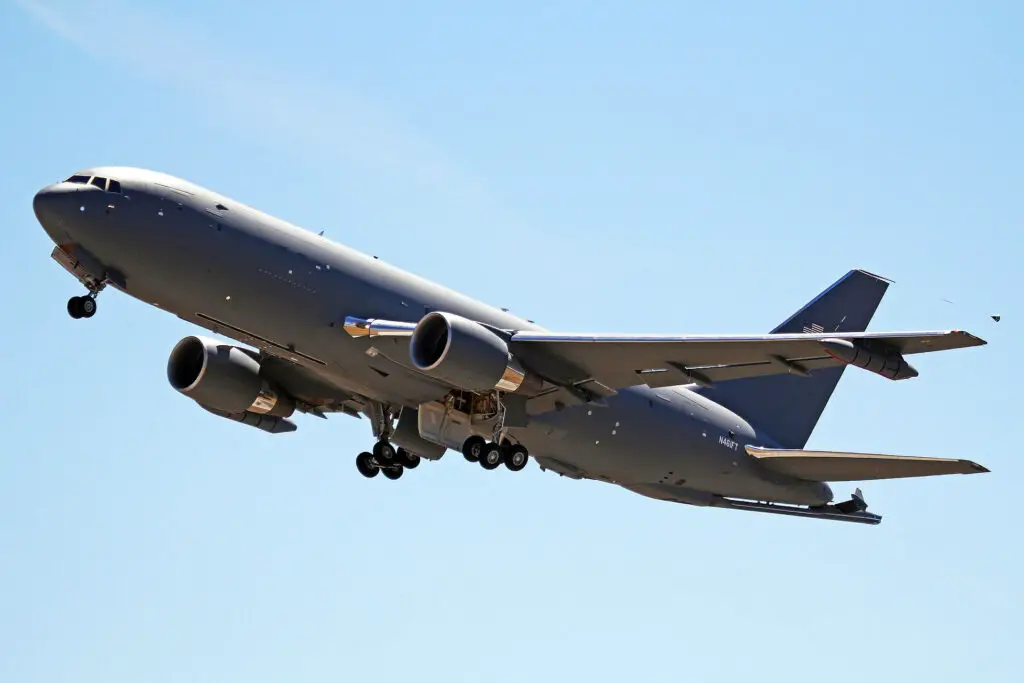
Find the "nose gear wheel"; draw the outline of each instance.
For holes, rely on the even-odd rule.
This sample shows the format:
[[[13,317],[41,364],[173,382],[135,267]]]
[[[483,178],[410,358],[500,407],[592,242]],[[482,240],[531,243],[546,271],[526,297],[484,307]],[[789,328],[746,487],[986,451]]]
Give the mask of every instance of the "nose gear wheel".
[[[68,301],[67,306],[67,310],[70,316],[75,319],[90,318],[96,313],[97,307],[96,299],[91,295],[86,296],[81,296],[71,297]]]

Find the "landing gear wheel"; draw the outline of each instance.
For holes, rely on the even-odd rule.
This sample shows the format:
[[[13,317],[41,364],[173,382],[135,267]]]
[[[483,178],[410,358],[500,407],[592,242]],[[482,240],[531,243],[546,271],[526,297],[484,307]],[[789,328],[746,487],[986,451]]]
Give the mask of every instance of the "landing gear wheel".
[[[527,449],[523,446],[518,444],[509,447],[504,450],[504,462],[507,468],[512,471],[521,471],[527,465],[529,458]]]
[[[372,454],[367,452],[363,452],[356,457],[356,465],[358,470],[364,477],[371,478],[375,477],[381,470],[374,461]]]
[[[408,451],[403,448],[398,448],[397,458],[398,462],[406,469],[415,469],[420,464],[421,458],[417,455]]]
[[[402,475],[404,469],[401,465],[397,465],[392,467],[381,469],[385,477],[391,480],[395,480],[399,479]]]
[[[396,459],[397,455],[396,449],[387,440],[380,440],[374,446],[372,452],[374,458],[380,466],[385,467],[394,463]]]
[[[482,467],[487,470],[492,470],[501,465],[503,459],[501,447],[495,443],[488,443],[484,448],[479,458],[479,462]]]
[[[482,437],[474,435],[467,438],[462,447],[462,452],[466,460],[472,462],[478,462],[487,444],[487,443]]]
[[[67,306],[67,310],[70,316],[75,319],[90,318],[95,314],[97,307],[95,299],[90,296],[84,296],[80,297],[71,297],[68,301]]]

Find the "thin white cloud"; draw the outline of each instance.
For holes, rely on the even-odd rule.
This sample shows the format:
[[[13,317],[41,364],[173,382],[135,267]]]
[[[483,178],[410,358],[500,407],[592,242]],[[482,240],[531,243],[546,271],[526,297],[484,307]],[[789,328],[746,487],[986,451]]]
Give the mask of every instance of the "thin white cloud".
[[[185,24],[173,17],[116,0],[103,3],[15,0],[23,9],[54,34],[96,57],[163,83],[190,96],[190,100],[201,103],[200,114],[236,128],[247,128],[262,141],[274,141],[302,154],[337,163],[355,164],[409,179],[449,195],[452,200],[496,207],[496,203],[479,181],[440,150],[395,121],[388,113],[349,93],[297,85],[294,74],[275,74],[266,66],[211,51],[210,46],[219,42],[215,34],[203,35],[204,26]]]

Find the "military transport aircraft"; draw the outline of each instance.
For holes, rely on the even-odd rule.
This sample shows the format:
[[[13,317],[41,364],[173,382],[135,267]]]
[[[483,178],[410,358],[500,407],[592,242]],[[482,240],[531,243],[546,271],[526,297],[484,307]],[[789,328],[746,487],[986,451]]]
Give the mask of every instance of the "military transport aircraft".
[[[877,524],[858,489],[849,500],[834,504],[828,481],[854,481],[989,471],[968,460],[802,450],[847,365],[897,381],[918,376],[905,356],[985,344],[965,331],[865,332],[889,282],[863,270],[852,270],[768,334],[659,336],[551,332],[498,308],[494,308],[181,179],[137,168],[104,167],[84,170],[39,191],[33,200],[36,217],[57,246],[51,256],[88,290],[66,305],[71,318],[91,318],[97,311],[97,296],[108,285],[242,345],[200,336],[186,336],[171,350],[166,371],[170,385],[212,414],[275,434],[296,430],[292,414],[367,416],[376,440],[371,450],[357,455],[356,466],[364,476],[394,479],[453,448],[484,469],[522,470],[532,457],[541,468],[567,477],[607,481],[648,497],[688,504]]]

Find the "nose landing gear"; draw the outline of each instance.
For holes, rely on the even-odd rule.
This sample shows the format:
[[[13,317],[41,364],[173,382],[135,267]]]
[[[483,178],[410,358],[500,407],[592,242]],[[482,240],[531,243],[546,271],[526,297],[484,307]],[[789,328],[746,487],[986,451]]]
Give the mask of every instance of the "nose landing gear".
[[[67,244],[55,246],[50,256],[89,291],[85,296],[70,297],[67,304],[67,312],[73,319],[91,318],[97,310],[96,298],[109,282],[124,287],[124,275],[115,270],[110,270],[89,252],[77,245]]]

